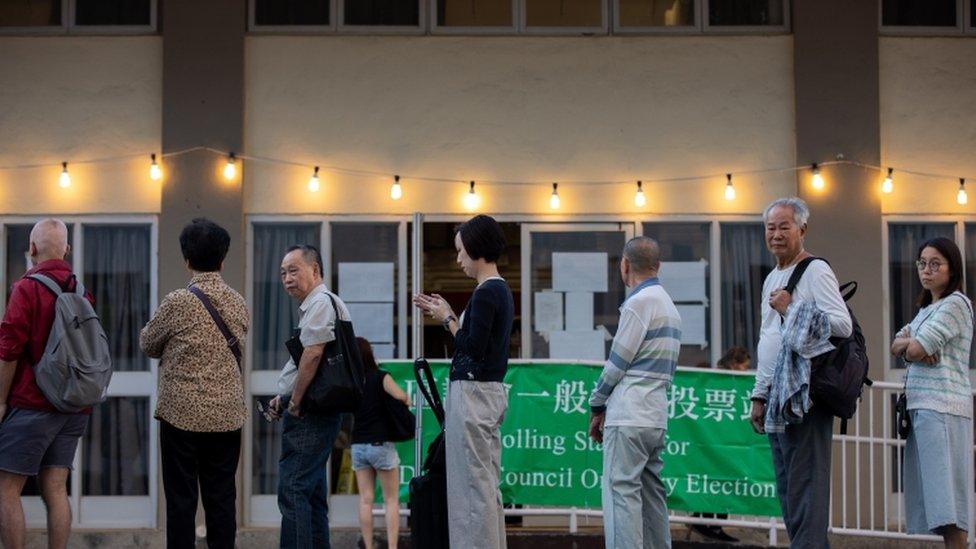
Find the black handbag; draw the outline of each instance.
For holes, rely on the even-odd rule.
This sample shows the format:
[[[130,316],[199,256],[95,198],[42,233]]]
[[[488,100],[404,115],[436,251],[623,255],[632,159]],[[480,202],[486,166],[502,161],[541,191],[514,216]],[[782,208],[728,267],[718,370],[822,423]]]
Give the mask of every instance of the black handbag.
[[[905,393],[901,393],[898,398],[895,405],[897,434],[902,438],[906,440],[911,430],[911,421],[907,407],[907,397]]]
[[[384,391],[382,391],[382,401],[385,413],[389,441],[396,442],[402,442],[414,439],[416,426],[416,418],[407,405],[393,397]]]
[[[359,408],[364,394],[365,378],[365,371],[362,359],[356,342],[356,338],[351,321],[341,319],[333,297],[329,294],[335,313],[334,329],[335,339],[327,344],[315,375],[304,395],[301,404],[302,413],[330,414],[343,413],[355,413]],[[297,333],[285,344],[297,367],[304,348]]]

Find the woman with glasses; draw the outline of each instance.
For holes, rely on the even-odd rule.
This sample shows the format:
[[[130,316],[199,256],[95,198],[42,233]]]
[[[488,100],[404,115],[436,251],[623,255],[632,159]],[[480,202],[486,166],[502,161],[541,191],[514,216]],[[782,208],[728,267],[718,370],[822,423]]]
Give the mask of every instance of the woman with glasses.
[[[912,322],[897,332],[891,347],[892,356],[903,358],[907,365],[905,388],[911,428],[905,447],[904,476],[907,528],[909,533],[920,534],[934,533],[943,537],[946,547],[961,548],[965,546],[969,514],[968,488],[972,471],[972,395],[969,374],[970,353],[973,334],[973,305],[962,291],[963,265],[960,250],[951,240],[941,237],[926,241],[919,249],[916,265],[923,290],[918,298],[919,311]]]

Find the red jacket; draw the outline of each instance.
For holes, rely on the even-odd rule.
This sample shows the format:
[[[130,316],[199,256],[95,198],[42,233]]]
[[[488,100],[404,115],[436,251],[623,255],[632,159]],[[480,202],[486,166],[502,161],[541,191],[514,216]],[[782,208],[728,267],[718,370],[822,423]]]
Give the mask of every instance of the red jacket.
[[[35,273],[42,273],[56,280],[63,289],[70,292],[75,289],[71,266],[63,260],[49,260],[38,264],[13,285],[10,298],[0,328],[0,360],[17,363],[16,369],[7,402],[9,407],[58,412],[47,400],[35,382],[33,365],[43,354],[55,315],[55,295],[41,283],[26,277]],[[94,298],[89,292],[85,297],[94,305]],[[90,408],[82,413],[92,413]]]

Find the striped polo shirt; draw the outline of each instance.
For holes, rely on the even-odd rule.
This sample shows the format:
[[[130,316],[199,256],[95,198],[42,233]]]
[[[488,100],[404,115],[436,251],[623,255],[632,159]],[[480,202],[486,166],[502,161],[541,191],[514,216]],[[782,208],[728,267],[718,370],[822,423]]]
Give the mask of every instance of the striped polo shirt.
[[[638,285],[620,308],[620,319],[610,354],[590,399],[591,409],[597,413],[606,411],[605,426],[622,426],[666,428],[668,417],[668,391],[675,371],[680,350],[681,319],[670,297],[655,276]]]

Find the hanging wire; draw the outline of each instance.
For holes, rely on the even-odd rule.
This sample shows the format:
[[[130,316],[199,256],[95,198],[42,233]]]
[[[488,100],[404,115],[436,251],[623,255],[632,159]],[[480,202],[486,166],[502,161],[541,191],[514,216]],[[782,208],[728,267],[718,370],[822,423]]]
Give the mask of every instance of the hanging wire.
[[[319,166],[322,170],[353,175],[372,176],[386,178],[390,176],[389,172],[351,168],[294,161],[271,157],[235,153],[236,158],[248,161],[310,169]],[[727,171],[689,176],[654,178],[645,178],[642,180],[657,183],[684,182],[726,178]],[[810,169],[810,163],[798,166],[775,168],[736,170],[732,172],[737,176],[798,172]],[[634,177],[623,180],[560,180],[560,185],[600,186],[621,185],[633,185]],[[163,159],[176,157],[200,151],[205,151],[226,158],[231,152],[205,146],[196,146],[157,155]],[[77,160],[70,160],[70,165],[78,165],[115,162],[145,157],[146,153],[133,153],[119,156]],[[478,185],[497,186],[523,186],[550,185],[552,180],[525,181],[478,179]],[[471,177],[439,177],[403,174],[399,176],[405,180],[451,183],[465,183]],[[842,159],[818,163],[818,167],[846,165],[879,171],[883,171],[888,168],[858,161]],[[958,179],[957,175],[942,174],[905,169],[895,166],[888,166],[900,173],[929,178],[946,179]],[[61,166],[61,161],[43,163],[0,166],[0,171],[32,169]]]

